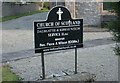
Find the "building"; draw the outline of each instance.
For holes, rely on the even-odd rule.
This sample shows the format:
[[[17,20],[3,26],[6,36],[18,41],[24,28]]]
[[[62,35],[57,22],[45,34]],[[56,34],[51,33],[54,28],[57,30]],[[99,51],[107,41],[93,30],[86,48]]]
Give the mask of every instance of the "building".
[[[101,24],[101,17],[103,10],[103,3],[101,2],[99,2],[100,0],[99,1],[97,0],[94,2],[86,2],[88,1],[84,2],[79,2],[81,1],[77,2],[74,0],[72,2],[68,2],[67,0],[64,1],[66,2],[60,2],[56,5],[62,5],[66,7],[68,8],[72,16],[72,18],[79,18],[83,19],[84,23],[84,26],[100,26]],[[53,4],[50,3],[50,7],[55,6],[56,2],[51,3]],[[64,3],[64,5],[62,4]]]

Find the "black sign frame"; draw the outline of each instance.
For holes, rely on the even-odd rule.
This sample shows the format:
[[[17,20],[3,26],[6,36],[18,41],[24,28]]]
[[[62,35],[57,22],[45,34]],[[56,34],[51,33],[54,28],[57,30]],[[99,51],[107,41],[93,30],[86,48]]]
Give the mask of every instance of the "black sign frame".
[[[35,53],[41,53],[42,51],[45,52],[53,51],[62,50],[77,48],[83,47],[83,19],[72,19],[70,14],[69,10],[62,6],[57,6],[50,10],[49,14],[48,12],[47,20],[45,21],[34,21],[34,32],[35,48]],[[63,19],[59,20],[55,18],[59,18],[57,14],[54,12],[57,12],[57,9],[58,11],[60,7],[63,12],[64,10],[64,15],[63,15],[60,17]],[[63,37],[59,36],[47,37],[48,32],[50,35],[50,33],[52,34],[53,32],[53,35],[59,35],[64,34],[64,35],[66,34],[66,36]],[[64,38],[64,40],[62,40],[58,42],[58,41],[56,42],[55,40],[56,38],[61,39],[59,38]],[[61,31],[63,32],[59,31],[57,33],[57,30],[61,30],[59,29],[69,29],[67,32],[67,30],[65,31]],[[50,31],[50,29],[55,30],[56,28],[56,31],[51,32]],[[76,29],[80,29],[78,30],[70,30],[71,28]],[[72,41],[70,42],[75,42],[70,44],[69,45],[70,40]],[[62,43],[57,45],[56,44],[56,43]],[[65,33],[66,31],[67,33]],[[78,43],[75,43],[76,42]]]

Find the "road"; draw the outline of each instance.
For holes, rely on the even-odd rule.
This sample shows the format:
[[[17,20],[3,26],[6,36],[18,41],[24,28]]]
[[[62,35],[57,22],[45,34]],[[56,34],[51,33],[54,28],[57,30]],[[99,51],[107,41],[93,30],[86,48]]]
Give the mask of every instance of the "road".
[[[14,59],[19,58],[25,57],[28,55],[25,55],[26,51],[27,52],[29,53],[29,50],[33,49],[34,45],[33,47],[33,22],[35,20],[45,20],[46,18],[47,12],[43,13],[40,13],[29,16],[27,16],[16,19],[11,20],[1,23],[2,25],[2,41],[0,43],[2,43],[2,59],[5,60],[3,59],[10,60],[8,59],[12,60],[14,57]],[[33,54],[33,52],[32,52],[30,50],[30,55],[31,53]],[[22,55],[20,54],[19,56],[19,53],[23,53]],[[29,56],[30,56],[29,54],[28,57]]]
[[[33,21],[38,20],[46,20],[47,12],[43,13],[40,13],[28,16],[23,17],[16,19],[10,20],[2,23],[2,42],[1,40],[2,46],[2,59],[3,61],[7,61],[17,59],[24,58],[32,56],[36,56],[34,54],[34,42],[33,25]],[[110,44],[114,42],[111,39],[112,36],[111,35],[109,32],[84,32],[84,47],[96,46],[106,44]],[[104,36],[105,35],[107,36]]]

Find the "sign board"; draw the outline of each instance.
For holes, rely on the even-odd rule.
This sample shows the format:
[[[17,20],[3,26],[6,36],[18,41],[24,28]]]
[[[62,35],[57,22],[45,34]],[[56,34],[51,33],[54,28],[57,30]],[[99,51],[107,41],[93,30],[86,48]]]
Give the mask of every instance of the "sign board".
[[[78,48],[83,46],[83,19],[72,19],[70,13],[68,9],[62,6],[59,6],[55,7],[51,10],[50,11],[48,14],[47,20],[45,21],[34,21],[34,31],[35,47],[35,53],[47,52],[50,51],[61,50],[74,48]]]

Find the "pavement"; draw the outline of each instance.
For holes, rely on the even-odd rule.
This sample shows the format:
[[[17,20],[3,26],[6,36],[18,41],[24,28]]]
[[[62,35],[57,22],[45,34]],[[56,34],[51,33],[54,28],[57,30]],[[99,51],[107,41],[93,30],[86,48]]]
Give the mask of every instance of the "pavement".
[[[89,80],[91,79],[97,81],[118,81],[118,56],[115,56],[113,50],[114,45],[115,47],[115,43],[112,39],[112,35],[108,32],[105,30],[97,28],[97,29],[93,27],[84,27],[84,33],[83,37],[84,43],[84,47],[78,49],[78,74],[74,75],[74,49],[52,52],[45,53],[45,62],[46,80]],[[34,43],[33,36],[33,21],[36,20],[45,20],[46,18],[47,12],[43,13],[35,14],[34,15],[22,17],[17,19],[12,20],[1,23],[2,25],[2,40],[0,43],[2,43],[2,60],[3,64],[7,64],[10,65],[12,71],[14,72],[22,78],[22,80],[27,81],[41,81],[41,74],[42,76],[41,69],[41,56],[39,55],[34,54],[34,46],[33,41]]]

